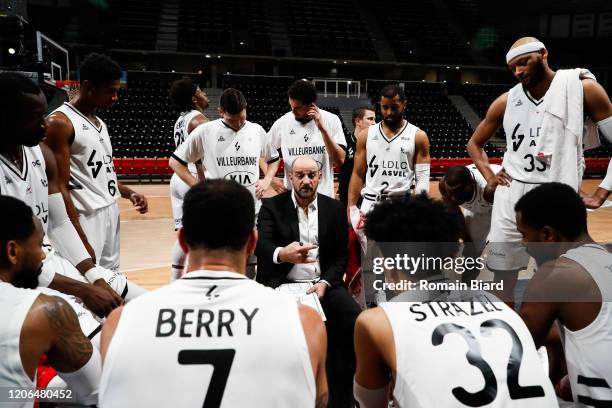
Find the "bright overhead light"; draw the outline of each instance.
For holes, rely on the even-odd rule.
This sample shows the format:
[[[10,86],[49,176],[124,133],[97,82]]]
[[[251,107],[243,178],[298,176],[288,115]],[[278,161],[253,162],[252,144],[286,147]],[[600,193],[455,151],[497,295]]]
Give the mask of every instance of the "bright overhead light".
[[[12,55],[14,55],[16,51],[15,50],[15,49],[11,47],[11,48],[8,49],[8,53]]]
[[[351,85],[351,81],[346,82],[349,84],[347,85]]]
[[[170,71],[173,73],[175,73],[175,70]]]
[[[347,61],[343,61],[343,64],[347,64]]]
[[[458,66],[454,67],[458,70],[461,68]]]
[[[244,42],[240,41],[239,43],[240,45],[244,45]]]
[[[206,54],[205,57],[207,58],[211,58],[211,55],[210,54]]]

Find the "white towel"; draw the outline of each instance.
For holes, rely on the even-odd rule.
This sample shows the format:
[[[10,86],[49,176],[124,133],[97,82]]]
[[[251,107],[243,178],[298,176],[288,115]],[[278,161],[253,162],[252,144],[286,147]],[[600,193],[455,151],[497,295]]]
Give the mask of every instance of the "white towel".
[[[558,70],[546,95],[543,108],[544,114],[541,132],[536,145],[538,159],[547,163],[550,168],[550,180],[565,183],[578,190],[584,168],[583,154],[584,148],[596,147],[593,136],[597,137],[596,125],[591,121],[585,125],[583,114],[583,89],[581,80],[586,78],[595,79],[594,75],[585,69],[577,68],[566,70]],[[583,143],[588,139],[587,146],[583,147]]]

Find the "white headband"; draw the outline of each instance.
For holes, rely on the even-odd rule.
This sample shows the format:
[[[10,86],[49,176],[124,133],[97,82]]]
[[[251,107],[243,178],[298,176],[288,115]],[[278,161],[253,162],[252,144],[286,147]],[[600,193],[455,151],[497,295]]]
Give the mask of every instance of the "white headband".
[[[506,56],[506,62],[509,63],[513,59],[518,56],[525,54],[539,51],[542,49],[546,49],[545,45],[541,42],[537,41],[538,42],[533,42],[527,43],[509,50]]]

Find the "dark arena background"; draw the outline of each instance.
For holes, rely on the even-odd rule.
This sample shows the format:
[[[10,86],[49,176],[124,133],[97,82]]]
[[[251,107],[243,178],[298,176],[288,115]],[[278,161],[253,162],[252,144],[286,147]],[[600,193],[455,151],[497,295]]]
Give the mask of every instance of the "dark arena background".
[[[140,240],[122,239],[122,271],[148,271],[132,277],[150,288],[167,282],[168,251],[174,238],[170,222],[167,182],[172,173],[167,162],[174,149],[173,124],[180,112],[172,106],[167,95],[171,82],[187,74],[195,79],[211,99],[207,117],[216,119],[220,93],[229,86],[242,90],[248,102],[248,120],[261,124],[267,131],[278,117],[289,110],[286,90],[295,78],[313,79],[319,92],[318,105],[340,116],[346,134],[352,133],[351,110],[361,105],[373,105],[380,121],[379,92],[389,82],[402,84],[408,99],[406,118],[427,133],[431,144],[432,196],[438,195],[436,180],[451,165],[471,163],[466,150],[467,141],[494,99],[517,83],[505,64],[505,54],[512,43],[521,36],[535,36],[546,44],[552,69],[580,66],[591,70],[610,95],[612,90],[612,3],[604,0],[542,0],[520,4],[508,1],[464,0],[408,0],[390,4],[357,0],[236,1],[214,0],[36,0],[24,1],[0,0],[0,69],[25,72],[43,85],[51,111],[78,89],[78,65],[89,52],[104,52],[119,62],[123,71],[119,102],[100,115],[108,125],[114,152],[115,167],[120,178],[151,184],[140,188],[151,196],[151,212],[143,217],[124,207],[122,236],[132,234],[146,238],[152,232],[159,238],[150,246]],[[602,137],[602,146],[586,152],[586,178],[601,179],[607,167],[612,148]],[[500,163],[505,149],[505,136],[501,128],[485,149],[493,163]],[[599,182],[585,180],[591,192]],[[611,237],[602,223],[602,239]]]

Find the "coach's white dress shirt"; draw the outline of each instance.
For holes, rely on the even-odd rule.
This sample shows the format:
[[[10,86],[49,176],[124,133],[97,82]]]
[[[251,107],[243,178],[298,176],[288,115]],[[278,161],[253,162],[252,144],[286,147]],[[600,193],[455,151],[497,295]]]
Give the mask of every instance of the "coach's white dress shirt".
[[[308,206],[308,214],[299,206],[295,197],[295,191],[293,191],[291,197],[298,215],[299,235],[300,243],[306,244],[319,245],[318,228],[318,213],[317,196]],[[312,263],[295,264],[287,276],[287,279],[291,281],[310,281],[319,280],[321,273],[319,259],[319,248],[309,250],[308,258],[316,261]],[[278,247],[273,254],[273,259],[275,263],[282,263],[277,257],[282,247]]]

